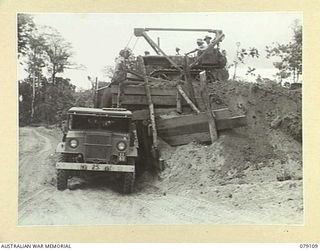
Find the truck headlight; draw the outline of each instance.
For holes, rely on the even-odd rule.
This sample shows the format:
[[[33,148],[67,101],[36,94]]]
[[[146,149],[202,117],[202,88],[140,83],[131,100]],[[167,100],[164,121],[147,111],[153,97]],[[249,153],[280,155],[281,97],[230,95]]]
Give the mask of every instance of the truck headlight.
[[[125,142],[121,141],[117,143],[117,149],[121,151],[125,150],[127,146]]]
[[[70,147],[72,148],[76,148],[78,145],[78,140],[74,139],[71,139],[69,142]]]

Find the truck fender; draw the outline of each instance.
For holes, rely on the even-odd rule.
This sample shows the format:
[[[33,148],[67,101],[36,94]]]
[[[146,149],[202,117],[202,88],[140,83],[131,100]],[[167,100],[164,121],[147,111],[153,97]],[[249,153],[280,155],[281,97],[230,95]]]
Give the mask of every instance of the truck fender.
[[[57,145],[56,150],[56,152],[59,153],[64,153],[65,151],[65,142],[61,142]]]

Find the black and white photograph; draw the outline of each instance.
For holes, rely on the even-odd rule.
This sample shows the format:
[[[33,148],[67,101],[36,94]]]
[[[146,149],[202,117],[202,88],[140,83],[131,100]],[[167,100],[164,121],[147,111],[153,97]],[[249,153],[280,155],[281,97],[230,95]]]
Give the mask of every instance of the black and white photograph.
[[[163,13],[68,13],[18,12],[16,16],[16,37],[18,121],[18,205],[17,222],[18,226],[57,225],[246,225],[304,225],[304,184],[302,150],[303,12],[217,12]]]

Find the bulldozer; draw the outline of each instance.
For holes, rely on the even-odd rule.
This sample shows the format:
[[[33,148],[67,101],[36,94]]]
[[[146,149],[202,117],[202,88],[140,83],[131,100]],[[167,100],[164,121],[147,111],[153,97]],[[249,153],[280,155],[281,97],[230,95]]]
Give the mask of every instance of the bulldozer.
[[[209,81],[214,81],[218,80],[223,81],[228,80],[229,76],[226,66],[227,60],[225,55],[220,51],[219,45],[223,40],[225,36],[221,30],[205,29],[191,29],[145,28],[134,28],[134,35],[137,37],[143,37],[152,48],[156,55],[147,55],[142,57],[146,68],[146,74],[151,77],[157,78],[161,78],[165,80],[174,80],[178,78],[187,66],[188,68],[188,72],[194,80],[199,80],[199,73],[205,69]],[[215,38],[210,43],[206,50],[196,56],[180,55],[168,55],[162,50],[158,44],[153,41],[147,33],[149,31],[158,31],[181,32],[207,32],[210,34],[215,34]]]
[[[150,159],[150,164],[158,168],[159,164],[158,136],[173,146],[186,144],[194,140],[201,142],[214,142],[218,137],[218,130],[229,129],[246,125],[245,116],[232,117],[227,107],[223,109],[215,110],[211,105],[208,93],[208,82],[214,87],[215,82],[228,80],[229,76],[226,66],[227,60],[225,54],[220,51],[220,44],[225,36],[221,30],[211,29],[151,28],[134,28],[134,34],[137,38],[143,37],[156,54],[145,54],[129,60],[130,50],[126,49],[119,54],[125,56],[121,65],[117,65],[117,69],[122,69],[118,74],[116,73],[109,86],[97,90],[97,108],[126,108],[133,113],[133,120],[136,124],[139,146],[139,155],[143,155],[146,160]],[[215,36],[205,49],[193,56],[185,55],[169,55],[160,47],[159,43],[154,42],[147,33],[151,31],[178,32],[206,32]],[[162,120],[161,114],[166,114],[174,111],[180,116]],[[200,86],[200,91],[195,91],[195,85]]]
[[[200,72],[205,71],[207,81],[211,82],[228,80],[229,74],[226,67],[227,61],[226,54],[220,51],[220,44],[223,40],[225,36],[221,30],[211,29],[192,29],[170,28],[135,28],[133,33],[138,38],[142,37],[148,43],[155,53],[142,56],[140,62],[137,57],[132,61],[124,60],[125,64],[121,66],[117,65],[116,67],[122,70],[116,71],[110,85],[96,90],[96,107],[121,107],[120,99],[122,95],[118,94],[117,100],[111,98],[115,91],[111,91],[111,87],[118,88],[118,92],[121,92],[118,86],[137,85],[144,85],[144,74],[148,78],[149,84],[158,83],[160,79],[167,86],[173,86],[174,82],[179,81],[187,82],[184,86],[187,90],[195,102],[194,96],[191,84],[192,81],[200,82]],[[152,40],[148,34],[149,31],[178,32],[200,32],[214,35],[214,38],[203,52],[194,56],[184,55],[168,55],[157,43]],[[129,109],[144,108],[140,106],[131,105]],[[126,48],[120,51],[120,55],[131,49]],[[121,105],[127,105],[123,103]]]

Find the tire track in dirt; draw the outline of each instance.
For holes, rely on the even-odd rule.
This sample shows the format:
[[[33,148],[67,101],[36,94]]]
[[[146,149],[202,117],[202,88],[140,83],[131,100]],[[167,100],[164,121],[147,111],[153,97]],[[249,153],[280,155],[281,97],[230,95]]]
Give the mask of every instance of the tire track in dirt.
[[[178,191],[173,188],[165,194],[161,187],[167,183],[159,182],[155,188],[149,183],[142,184],[141,189],[131,195],[120,195],[114,188],[115,184],[106,179],[106,183],[98,183],[93,180],[90,184],[81,186],[77,189],[73,190],[58,191],[48,180],[55,178],[54,160],[52,156],[59,138],[55,138],[52,131],[41,128],[22,128],[20,144],[19,212],[18,225],[90,225],[131,224],[247,224],[258,223],[263,224],[267,223],[271,224],[274,220],[284,222],[291,221],[284,215],[286,210],[276,211],[277,207],[271,206],[270,199],[262,199],[266,193],[270,195],[277,195],[275,187],[268,183],[254,188],[253,192],[257,194],[254,198],[262,198],[256,202],[266,204],[266,210],[257,210],[257,204],[248,203],[246,207],[242,206],[240,202],[245,200],[237,200],[239,207],[233,206],[232,199],[222,200],[212,194],[206,198],[193,193]],[[251,194],[247,192],[251,188],[241,190],[245,193],[240,197]],[[216,188],[225,193],[222,188],[217,186]],[[236,199],[239,194],[235,194]],[[270,212],[274,215],[270,217]]]
[[[28,205],[34,201],[38,201],[40,195],[47,192],[51,189],[55,188],[49,185],[53,166],[47,166],[49,162],[48,161],[50,154],[54,153],[54,146],[53,141],[48,137],[50,136],[41,134],[46,130],[43,128],[29,128],[25,127],[20,129],[20,136],[21,134],[20,143],[19,162],[19,198],[18,202],[19,216],[19,221],[28,214]]]
[[[220,223],[233,224],[236,220],[238,224],[239,223],[250,223],[256,221],[262,222],[261,217],[259,220],[259,214],[256,214],[250,211],[246,211],[245,213],[239,209],[219,203],[219,200],[215,203],[193,197],[184,196],[169,194],[155,199],[143,199],[139,198],[139,201],[152,211],[158,211],[162,210],[162,215],[164,212],[167,216],[167,218],[171,218],[173,223],[178,224],[216,224]]]

